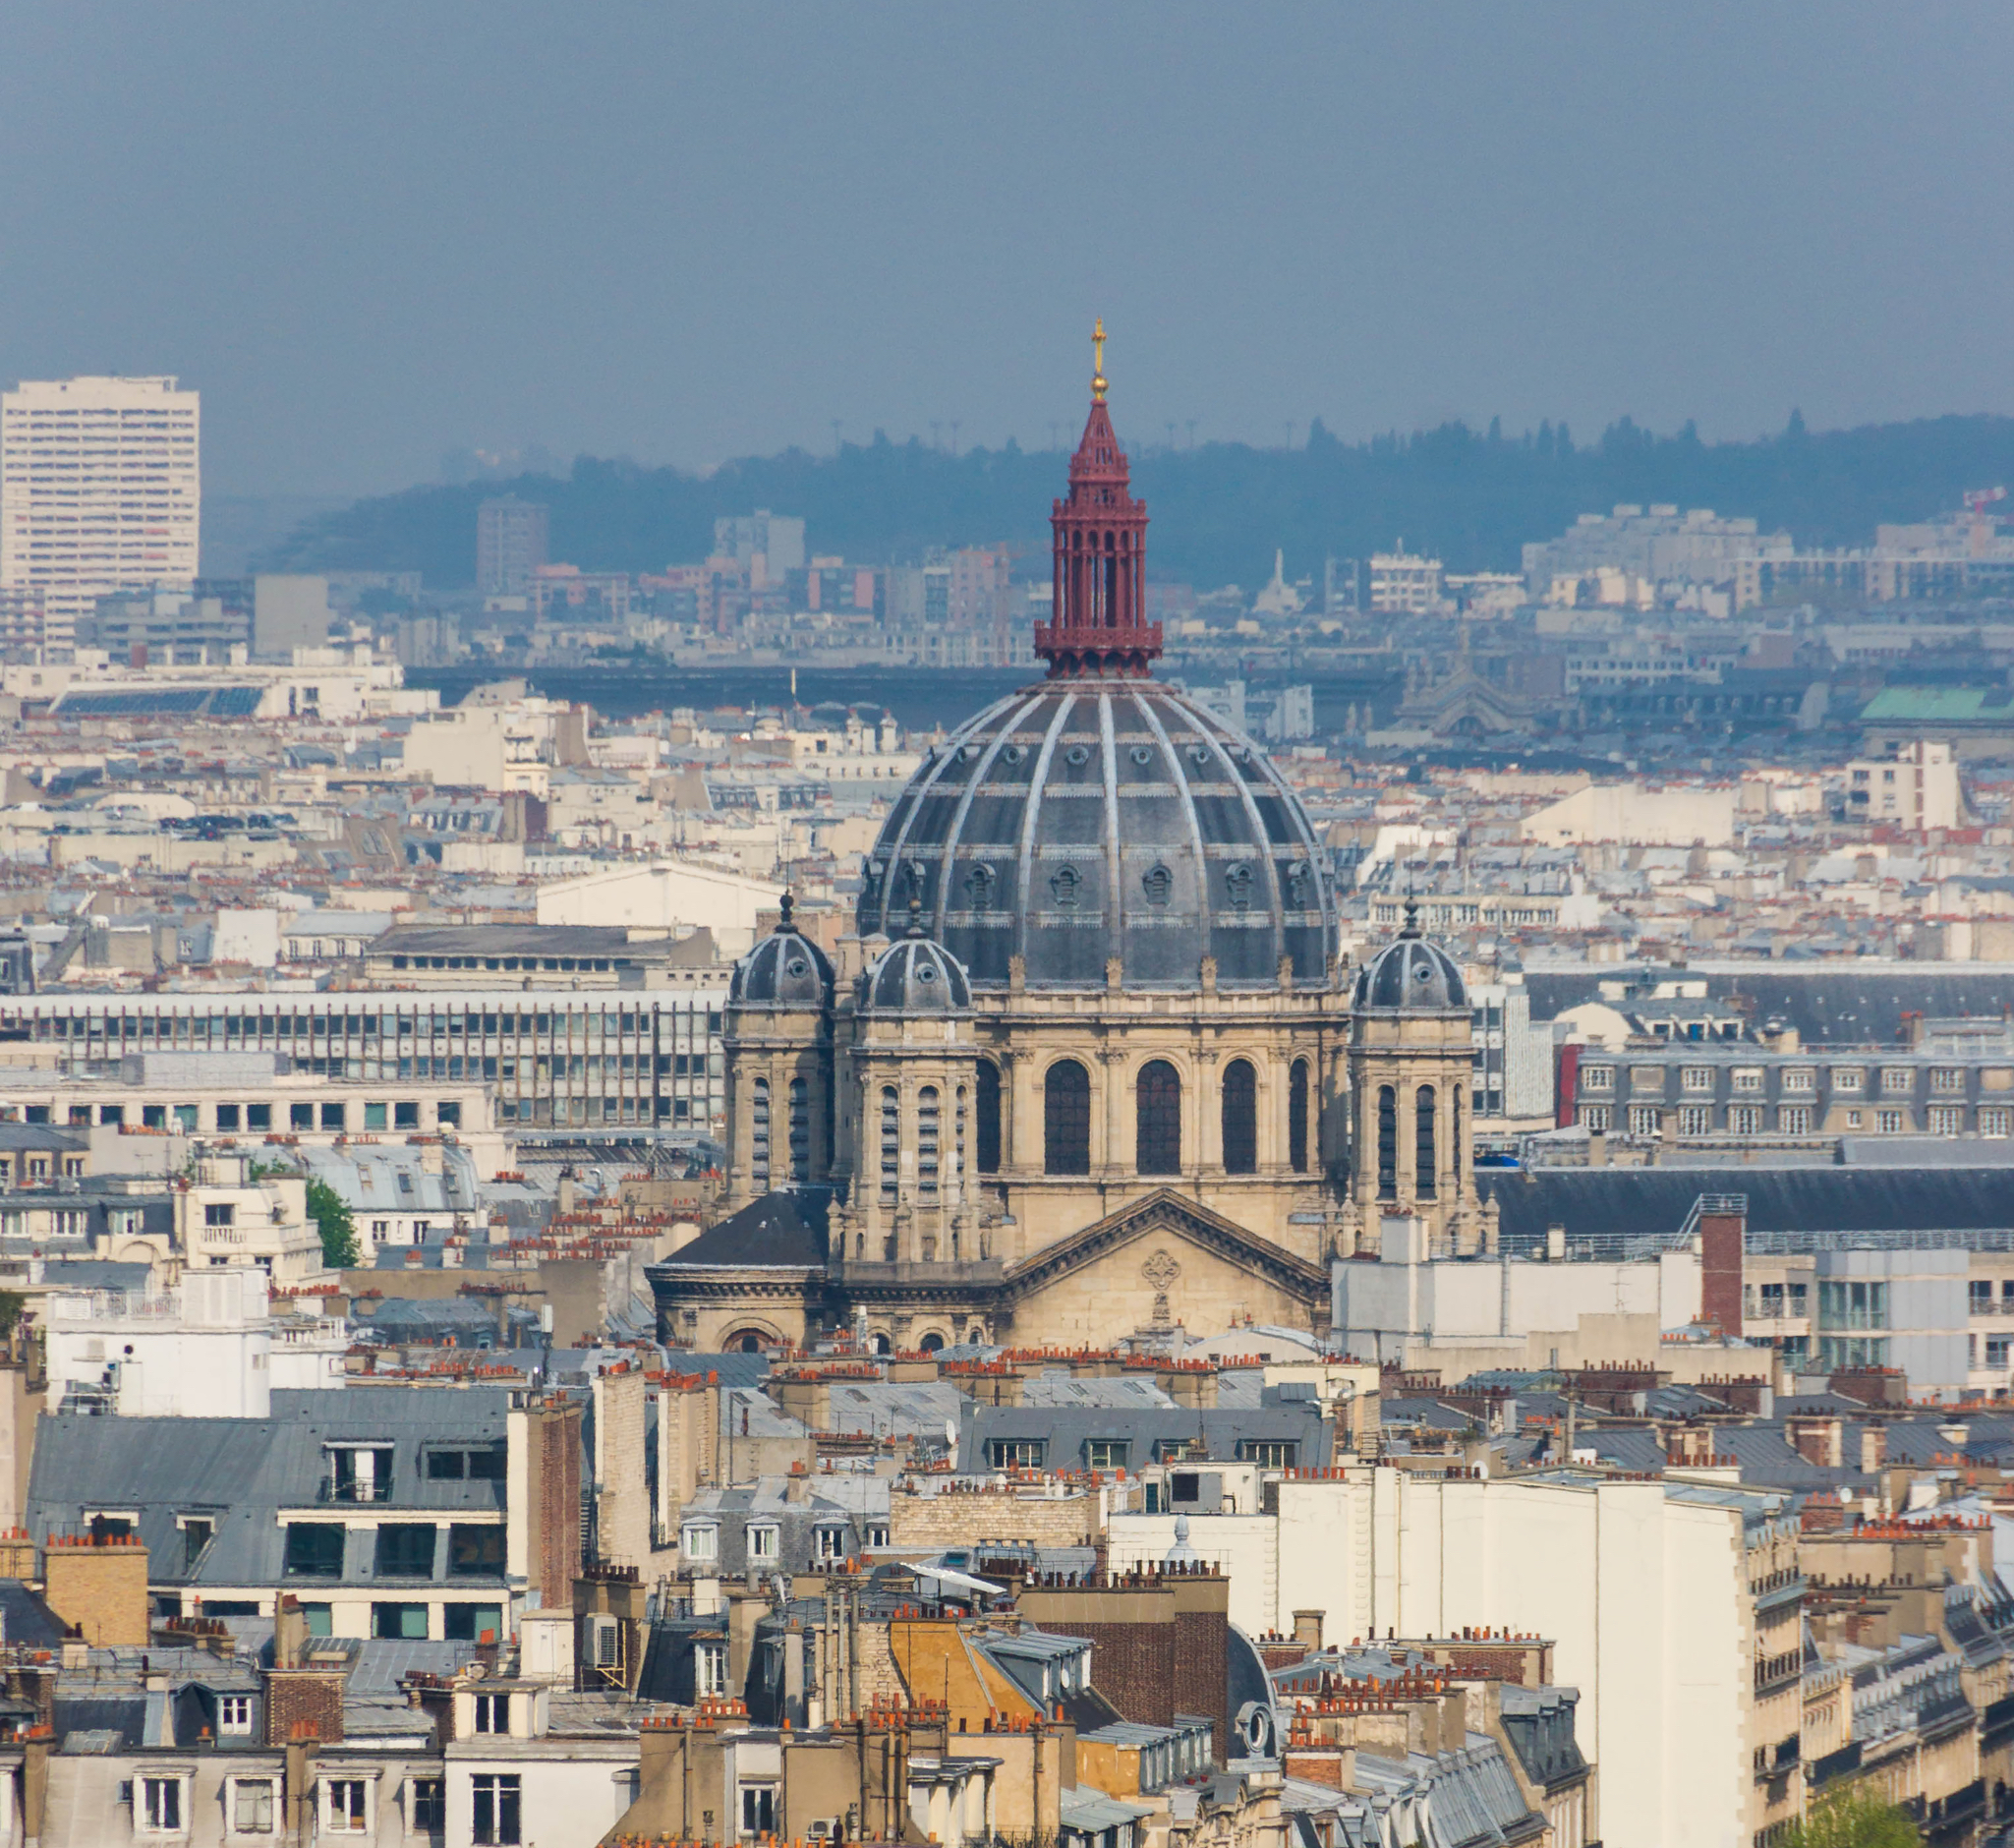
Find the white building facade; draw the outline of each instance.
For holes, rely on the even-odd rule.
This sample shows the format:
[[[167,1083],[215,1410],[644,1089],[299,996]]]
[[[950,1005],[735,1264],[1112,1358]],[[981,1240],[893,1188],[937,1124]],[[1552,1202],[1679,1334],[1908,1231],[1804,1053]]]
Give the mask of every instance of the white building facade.
[[[78,621],[93,612],[98,596],[155,586],[187,588],[199,572],[200,507],[200,396],[171,377],[85,376],[55,381],[26,381],[0,396],[0,590],[38,593],[43,650],[66,653],[73,645]]]
[[[1582,1690],[1576,1728],[1582,1752],[1598,1766],[1597,1813],[1591,1824],[1610,1848],[1746,1848],[1757,1725],[1756,1598],[1751,1584],[1757,1549],[1785,1543],[1784,1498],[1698,1481],[1622,1479],[1585,1471],[1493,1479],[1459,1471],[1444,1478],[1374,1466],[1352,1466],[1277,1484],[1277,1513],[1187,1517],[1189,1546],[1232,1576],[1231,1619],[1249,1633],[1291,1632],[1295,1612],[1319,1610],[1331,1639],[1454,1637],[1472,1627],[1553,1639],[1557,1679]],[[1115,1516],[1109,1526],[1113,1570],[1152,1564],[1175,1543],[1175,1515]]]

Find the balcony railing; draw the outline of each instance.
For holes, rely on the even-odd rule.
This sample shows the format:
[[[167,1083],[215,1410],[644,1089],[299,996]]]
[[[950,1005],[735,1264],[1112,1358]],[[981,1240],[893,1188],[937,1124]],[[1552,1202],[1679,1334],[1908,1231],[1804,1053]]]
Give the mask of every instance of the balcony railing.
[[[317,1500],[323,1503],[339,1503],[360,1504],[387,1502],[392,1499],[392,1484],[390,1480],[377,1478],[341,1482],[325,1478],[319,1485]]]

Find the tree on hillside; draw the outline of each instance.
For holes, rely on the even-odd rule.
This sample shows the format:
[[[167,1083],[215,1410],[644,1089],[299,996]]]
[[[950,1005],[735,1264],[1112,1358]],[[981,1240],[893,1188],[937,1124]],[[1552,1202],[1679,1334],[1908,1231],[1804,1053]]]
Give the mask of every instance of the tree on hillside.
[[[354,1219],[350,1210],[333,1188],[318,1179],[309,1179],[307,1185],[307,1210],[317,1226],[325,1266],[336,1269],[355,1268],[361,1257]]]

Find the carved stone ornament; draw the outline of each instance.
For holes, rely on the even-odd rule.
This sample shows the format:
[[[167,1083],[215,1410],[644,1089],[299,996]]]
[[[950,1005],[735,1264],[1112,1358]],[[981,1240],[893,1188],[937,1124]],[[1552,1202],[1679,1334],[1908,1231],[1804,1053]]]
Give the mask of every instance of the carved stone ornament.
[[[1142,1264],[1140,1273],[1144,1281],[1158,1293],[1166,1293],[1180,1276],[1182,1267],[1165,1248],[1157,1248]]]

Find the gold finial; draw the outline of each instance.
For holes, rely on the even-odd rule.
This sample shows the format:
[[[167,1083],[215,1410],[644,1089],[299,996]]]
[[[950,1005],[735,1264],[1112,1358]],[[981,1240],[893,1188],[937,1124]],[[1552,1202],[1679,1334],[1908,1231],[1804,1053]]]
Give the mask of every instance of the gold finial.
[[[1094,401],[1104,402],[1108,382],[1103,375],[1102,359],[1106,336],[1101,317],[1094,322],[1094,375],[1092,382]]]

